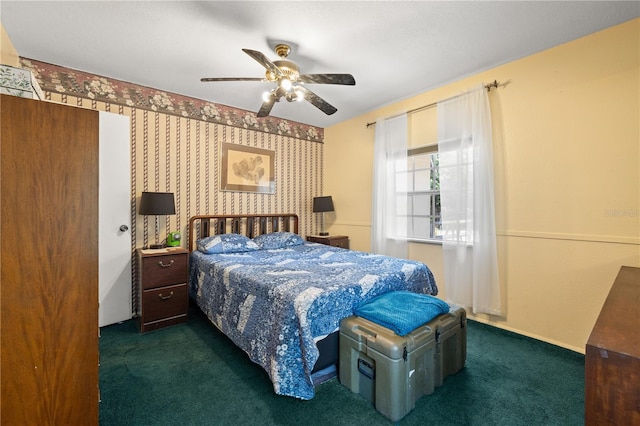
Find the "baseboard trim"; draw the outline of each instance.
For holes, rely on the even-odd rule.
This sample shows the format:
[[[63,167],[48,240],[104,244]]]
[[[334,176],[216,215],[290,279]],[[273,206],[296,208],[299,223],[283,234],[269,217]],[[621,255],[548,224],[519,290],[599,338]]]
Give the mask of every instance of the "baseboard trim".
[[[484,318],[478,317],[468,314],[468,318],[474,321],[499,328],[517,334],[547,343],[585,355],[585,347],[578,347],[548,338],[511,327],[505,325],[500,323],[493,322]]]

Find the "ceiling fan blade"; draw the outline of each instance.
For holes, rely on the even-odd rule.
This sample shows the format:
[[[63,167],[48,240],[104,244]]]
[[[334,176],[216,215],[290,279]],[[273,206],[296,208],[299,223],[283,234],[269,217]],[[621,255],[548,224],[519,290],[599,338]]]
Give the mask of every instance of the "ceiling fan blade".
[[[265,55],[258,51],[247,49],[241,49],[259,63],[269,71],[273,73],[277,77],[281,77],[285,75],[282,72],[272,61],[268,59]]]
[[[257,117],[265,117],[269,115],[275,103],[275,101],[265,101],[261,106],[258,112],[257,113]]]
[[[351,85],[356,85],[354,77],[350,74],[303,74],[298,77],[298,81],[305,83],[328,84]]]
[[[330,115],[336,112],[338,108],[336,108],[305,87],[301,86],[295,89],[301,91],[304,95],[304,99],[306,100],[319,109],[325,113],[325,114]]]
[[[262,78],[201,78],[200,81],[203,82],[208,82],[225,81],[223,82],[230,81],[267,81],[266,79]]]

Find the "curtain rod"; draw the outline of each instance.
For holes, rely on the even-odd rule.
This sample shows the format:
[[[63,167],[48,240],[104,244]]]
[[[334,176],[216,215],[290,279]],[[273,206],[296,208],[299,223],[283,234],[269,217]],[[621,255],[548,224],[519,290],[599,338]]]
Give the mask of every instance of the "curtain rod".
[[[443,100],[422,106],[406,111],[406,114],[409,114],[417,112],[437,106],[438,103],[447,101],[458,97],[462,95],[456,95],[451,97],[450,97]],[[485,85],[485,87],[489,92],[493,88],[497,88],[502,84],[494,80],[494,82]],[[365,123],[367,128],[371,126],[377,124],[374,122]],[[389,117],[387,118],[395,118],[405,113],[400,113]]]

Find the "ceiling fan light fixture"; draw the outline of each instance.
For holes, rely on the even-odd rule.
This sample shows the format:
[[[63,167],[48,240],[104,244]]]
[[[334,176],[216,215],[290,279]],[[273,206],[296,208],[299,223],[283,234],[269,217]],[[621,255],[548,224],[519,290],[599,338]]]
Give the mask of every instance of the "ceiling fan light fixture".
[[[273,93],[268,91],[265,91],[262,95],[262,99],[264,102],[268,102],[272,101],[273,97]]]
[[[276,75],[273,71],[269,70],[267,70],[265,74],[267,80],[273,82],[277,80],[277,76]]]
[[[288,102],[292,102],[296,101],[299,102],[304,100],[304,93],[301,91],[299,86],[294,86],[291,91],[286,94],[285,98]]]
[[[290,91],[292,87],[292,83],[289,79],[285,78],[282,78],[279,82],[280,87],[287,92],[289,92]]]

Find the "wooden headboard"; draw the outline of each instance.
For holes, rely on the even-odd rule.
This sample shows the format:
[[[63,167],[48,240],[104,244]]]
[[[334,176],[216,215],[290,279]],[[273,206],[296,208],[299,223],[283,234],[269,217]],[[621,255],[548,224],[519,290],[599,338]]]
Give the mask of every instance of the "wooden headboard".
[[[200,215],[194,216],[190,219],[188,228],[189,242],[189,251],[196,250],[196,242],[198,239],[213,235],[229,233],[235,233],[244,235],[250,238],[263,234],[280,231],[298,233],[298,215],[290,213],[285,213],[281,214],[241,214],[219,215]]]

